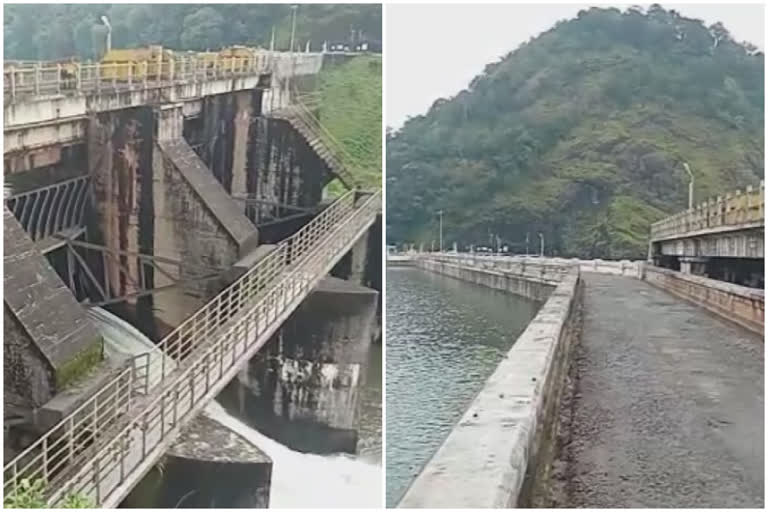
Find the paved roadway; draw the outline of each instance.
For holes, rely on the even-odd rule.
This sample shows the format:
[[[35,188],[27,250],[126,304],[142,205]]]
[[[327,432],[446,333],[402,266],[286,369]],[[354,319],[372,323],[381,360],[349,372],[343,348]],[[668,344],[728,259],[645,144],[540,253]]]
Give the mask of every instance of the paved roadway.
[[[579,375],[575,393],[570,445],[565,449],[566,505],[574,507],[764,507],[764,345],[760,337],[640,281],[629,278],[582,273],[585,283],[583,336],[577,359]]]

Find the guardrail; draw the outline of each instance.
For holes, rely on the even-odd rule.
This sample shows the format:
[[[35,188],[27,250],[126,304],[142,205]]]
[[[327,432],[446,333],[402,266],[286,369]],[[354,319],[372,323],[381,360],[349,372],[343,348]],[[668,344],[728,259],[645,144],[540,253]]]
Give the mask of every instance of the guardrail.
[[[509,265],[509,269],[524,270],[526,266],[542,269],[550,268],[554,272],[562,272],[563,266],[578,266],[581,272],[595,273],[641,277],[643,261],[633,260],[604,260],[600,259],[588,260],[573,258],[546,258],[517,255],[501,255],[482,253],[410,253],[405,257],[410,258],[429,257],[433,259],[435,254],[441,258],[455,258],[477,262],[493,262],[498,263],[500,269],[502,263]]]
[[[328,263],[341,255],[337,253],[380,211],[381,191],[365,195],[352,190],[339,198],[297,233],[279,243],[276,249],[169,334],[157,347],[173,361],[166,364],[166,357],[160,358],[159,376],[149,394],[158,395],[148,404],[134,408],[128,424],[124,414],[123,428],[96,449],[70,456],[66,445],[53,447],[38,441],[5,466],[5,495],[16,492],[22,479],[35,474],[49,483],[49,504],[56,504],[66,493],[75,492],[90,496],[99,505],[122,483],[130,472],[157,454],[152,454],[168,436],[176,433],[179,424],[192,415],[202,406],[200,400],[213,389],[249,350],[257,351],[256,341],[269,330],[279,327],[291,299],[301,300],[327,270]],[[51,480],[50,463],[63,459],[68,463],[56,468],[62,473],[61,480]],[[66,436],[76,438],[82,433],[75,428]],[[91,398],[82,407],[99,408]],[[70,421],[71,416],[61,422],[69,425],[81,425]],[[42,454],[29,460],[29,454],[38,452]],[[58,484],[66,478],[66,485]],[[116,429],[113,421],[108,426]]]
[[[88,400],[55,425],[4,468],[4,495],[6,496],[15,491],[21,478],[32,480],[42,479],[47,482],[55,481],[67,465],[72,464],[83,451],[94,444],[103,432],[116,424],[120,417],[129,411],[136,394],[146,394],[149,388],[150,358],[148,353],[131,359],[113,378]]]
[[[272,70],[274,53],[265,51],[244,57],[226,57],[176,56],[169,58],[116,63],[65,63],[27,62],[4,65],[4,93],[11,101],[23,96],[32,96],[89,93],[156,87],[177,83],[193,82],[224,78],[231,78],[265,73]]]
[[[669,269],[646,265],[644,275],[645,280],[657,287],[706,309],[715,314],[761,335],[764,335],[764,290],[746,287],[691,274],[685,274]]]
[[[740,190],[702,202],[693,208],[651,224],[651,240],[661,240],[699,231],[726,226],[736,226],[760,222],[764,222],[764,181],[761,181],[758,187],[747,186],[744,193]]]

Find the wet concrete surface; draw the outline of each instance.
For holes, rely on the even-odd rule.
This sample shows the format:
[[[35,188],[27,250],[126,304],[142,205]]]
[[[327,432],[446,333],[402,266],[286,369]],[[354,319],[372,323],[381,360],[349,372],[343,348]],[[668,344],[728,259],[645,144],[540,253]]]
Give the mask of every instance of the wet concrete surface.
[[[570,418],[566,418],[561,450],[553,475],[562,479],[562,494],[554,499],[554,506],[583,507],[764,507],[764,345],[760,337],[636,279],[582,273],[585,283],[583,338],[574,355],[572,402],[563,404],[566,408],[572,406]]]

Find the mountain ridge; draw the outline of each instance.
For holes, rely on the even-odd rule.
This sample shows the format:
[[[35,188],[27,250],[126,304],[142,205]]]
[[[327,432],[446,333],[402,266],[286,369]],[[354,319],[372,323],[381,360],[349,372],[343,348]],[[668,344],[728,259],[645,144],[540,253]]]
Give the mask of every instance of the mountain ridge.
[[[466,89],[449,99],[437,99],[427,114],[410,118],[399,131],[387,133],[388,243],[429,243],[437,237],[437,210],[444,210],[444,245],[488,244],[496,238],[518,250],[542,231],[550,253],[566,256],[616,258],[645,256],[650,223],[686,207],[688,178],[681,164],[687,161],[696,176],[696,201],[758,182],[763,174],[763,54],[752,45],[735,43],[721,23],[709,26],[654,5],[646,11],[593,8],[579,13],[576,19],[563,21],[485,68]]]

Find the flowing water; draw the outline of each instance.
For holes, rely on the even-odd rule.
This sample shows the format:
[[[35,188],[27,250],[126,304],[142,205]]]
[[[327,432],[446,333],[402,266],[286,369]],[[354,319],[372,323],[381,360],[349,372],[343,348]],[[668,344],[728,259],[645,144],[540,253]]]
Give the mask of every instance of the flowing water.
[[[506,293],[413,268],[391,268],[387,270],[386,349],[387,394],[386,497],[387,507],[395,506],[409,485],[438,448],[502,358],[538,311],[539,303]]]
[[[323,456],[296,452],[265,436],[226,412],[219,403],[212,401],[205,408],[206,415],[248,440],[269,456],[273,462],[270,498],[270,508],[325,508],[342,507],[379,508],[382,502],[382,469],[379,464],[360,458],[344,455]],[[157,352],[154,344],[132,325],[116,316],[100,308],[89,309],[89,317],[105,338],[105,351],[108,356],[134,356],[150,351]],[[376,399],[381,400],[379,378],[378,393],[376,384],[363,391],[364,396],[363,415],[366,419],[361,427],[361,439],[368,439],[362,451],[375,461],[381,450],[380,443],[373,440],[377,431],[380,440],[381,427],[374,427],[376,414],[381,425],[380,407],[373,405]],[[153,358],[152,368],[158,367]],[[158,354],[155,360],[160,361]]]

